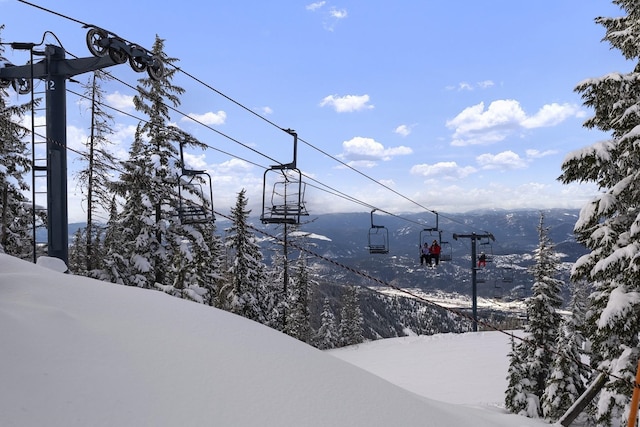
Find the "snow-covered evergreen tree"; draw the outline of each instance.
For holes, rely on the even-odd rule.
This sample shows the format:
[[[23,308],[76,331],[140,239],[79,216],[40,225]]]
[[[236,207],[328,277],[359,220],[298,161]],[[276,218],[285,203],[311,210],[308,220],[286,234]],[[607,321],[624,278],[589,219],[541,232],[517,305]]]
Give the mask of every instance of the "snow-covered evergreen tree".
[[[538,417],[539,411],[539,400],[534,391],[534,387],[529,375],[529,365],[526,360],[527,349],[534,344],[525,340],[516,343],[513,336],[511,342],[512,346],[511,351],[508,355],[509,361],[509,365],[507,377],[508,383],[507,389],[505,395],[505,408],[512,413],[533,418]]]
[[[231,282],[221,291],[224,299],[224,308],[241,316],[264,324],[267,318],[264,307],[266,267],[263,262],[263,256],[256,238],[250,229],[248,221],[250,212],[247,208],[246,190],[242,189],[238,194],[236,204],[231,212],[232,224],[227,230],[225,244],[233,253],[229,270]]]
[[[183,131],[170,125],[170,105],[175,107],[180,104],[179,96],[185,90],[170,83],[178,68],[167,66],[163,78],[158,80],[147,77],[139,80],[138,93],[134,98],[135,108],[149,118],[139,124],[130,151],[128,160],[123,163],[120,179],[113,186],[123,203],[117,226],[122,233],[120,253],[124,256],[125,262],[118,265],[127,270],[118,272],[119,279],[125,284],[148,288],[157,287],[175,295],[189,298],[204,302],[202,282],[209,280],[202,273],[202,257],[210,251],[207,238],[214,230],[211,223],[184,225],[177,214],[179,205],[178,180],[184,166],[180,163],[179,146],[205,146]],[[166,64],[171,65],[178,61],[164,54],[164,40],[157,37],[151,51]],[[208,209],[210,201],[202,199],[195,201]]]
[[[287,319],[287,334],[309,344],[312,338],[310,305],[311,295],[311,281],[307,264],[306,259],[303,252],[301,252],[296,263],[295,272],[291,288],[289,294],[289,307]]]
[[[572,298],[567,308],[571,314],[562,320],[555,349],[555,353],[541,404],[544,418],[552,422],[557,421],[571,406],[585,390],[585,380],[590,376],[590,370],[581,361],[584,340],[581,331],[584,321],[585,308],[583,291],[577,283],[573,290]]]
[[[526,337],[513,348],[511,364],[522,363],[523,367],[517,369],[518,375],[522,374],[527,381],[520,386],[526,398],[516,394],[507,394],[518,400],[509,406],[511,406],[531,417],[538,417],[542,415],[541,407],[531,407],[532,396],[535,396],[535,401],[539,405],[545,390],[547,380],[550,374],[550,368],[553,361],[561,318],[557,311],[562,305],[561,291],[562,281],[556,278],[559,266],[559,261],[553,245],[548,236],[548,229],[544,225],[544,215],[541,214],[538,228],[539,240],[538,246],[534,252],[535,263],[531,269],[534,281],[532,288],[532,296],[526,299],[525,303],[527,315],[529,321],[525,328]],[[526,411],[521,410],[524,403],[527,407]]]
[[[538,228],[539,240],[538,246],[534,253],[535,263],[532,268],[533,277],[532,296],[525,301],[527,314],[529,321],[525,328],[526,333],[536,348],[530,352],[530,357],[526,360],[530,365],[531,380],[535,387],[534,392],[540,400],[543,395],[551,364],[554,358],[554,354],[561,318],[557,310],[562,306],[562,299],[561,294],[563,282],[557,278],[559,271],[559,260],[553,244],[548,236],[548,229],[544,225],[544,214],[541,214]]]
[[[104,251],[102,262],[102,268],[91,271],[89,275],[98,279],[120,284],[125,284],[125,279],[130,270],[128,260],[123,254],[123,249],[125,245],[130,243],[125,241],[126,237],[123,224],[120,220],[119,216],[117,200],[113,196],[109,209],[109,218],[106,227],[103,245]]]
[[[265,324],[271,328],[279,331],[286,332],[288,319],[289,307],[289,301],[293,282],[288,257],[283,252],[283,246],[281,241],[278,241],[271,256],[271,262],[270,267],[266,272],[266,276],[264,292],[264,299],[262,302],[266,315]],[[286,278],[286,287],[285,284],[285,276]],[[285,275],[285,268],[287,272]]]
[[[31,160],[28,154],[30,150],[23,138],[28,134],[28,130],[18,121],[31,109],[31,104],[10,104],[6,85],[0,83],[0,251],[26,260],[32,255],[33,241],[31,234],[32,228],[32,208],[28,199],[24,194],[29,188],[25,178],[31,170]],[[4,47],[0,42],[0,64],[7,61],[3,56]],[[0,24],[0,34],[5,26]]]
[[[86,275],[87,272],[86,267],[86,240],[84,236],[84,228],[79,228],[73,235],[72,241],[69,246],[68,263],[67,263],[69,271],[76,275]]]
[[[361,309],[359,304],[358,289],[354,286],[346,286],[342,298],[342,306],[340,324],[339,330],[341,346],[345,346],[357,344],[364,342],[363,331],[363,318]]]
[[[600,17],[595,20],[607,30],[604,39],[627,59],[636,62],[635,69],[627,73],[611,72],[599,78],[591,78],[579,83],[576,89],[582,95],[585,105],[594,109],[595,114],[583,124],[588,128],[595,128],[610,134],[610,138],[569,154],[562,165],[563,172],[559,179],[565,183],[591,182],[597,185],[599,192],[581,211],[575,230],[577,240],[591,251],[577,261],[572,271],[573,281],[584,280],[594,285],[586,318],[586,336],[592,344],[591,364],[599,370],[611,373],[598,398],[596,418],[598,425],[604,426],[621,419],[626,419],[639,355],[640,305],[639,259],[640,247],[640,134],[637,129],[640,123],[640,9],[635,0],[614,0],[623,12],[623,17]]]
[[[322,350],[329,349],[337,347],[340,341],[340,337],[337,328],[335,316],[332,309],[329,298],[325,298],[323,304],[323,310],[321,314],[321,325],[314,337],[314,346]]]

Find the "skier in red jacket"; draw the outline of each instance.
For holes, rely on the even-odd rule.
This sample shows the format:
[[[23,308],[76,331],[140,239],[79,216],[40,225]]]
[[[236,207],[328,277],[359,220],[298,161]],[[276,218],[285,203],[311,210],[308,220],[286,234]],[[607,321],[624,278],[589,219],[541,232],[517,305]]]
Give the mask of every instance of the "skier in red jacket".
[[[441,250],[441,247],[435,239],[430,247],[430,251],[431,259],[434,260],[436,267],[439,263]]]

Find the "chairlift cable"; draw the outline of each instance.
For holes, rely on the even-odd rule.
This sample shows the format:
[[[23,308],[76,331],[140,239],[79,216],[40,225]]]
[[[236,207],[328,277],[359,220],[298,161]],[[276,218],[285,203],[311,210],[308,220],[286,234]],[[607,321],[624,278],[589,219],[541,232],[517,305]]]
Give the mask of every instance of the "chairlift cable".
[[[299,140],[311,148],[319,152],[369,180],[415,205],[433,214],[438,214],[435,210],[428,208],[364,173],[349,165],[332,155],[299,137]],[[281,130],[286,132],[286,128],[282,127],[227,95],[188,72],[183,69],[172,64],[169,64],[178,71],[226,99],[246,111],[269,124]],[[265,154],[189,116],[170,106],[166,106],[179,114],[180,114],[232,141],[258,154],[267,158],[273,162],[282,164],[276,160],[271,158]],[[20,2],[79,24],[85,27],[94,27],[94,25],[71,17],[67,15],[37,5],[25,0],[17,0]],[[442,216],[452,222],[464,225],[464,223],[449,217]],[[116,80],[137,91],[138,89],[110,75]],[[386,211],[386,214],[394,215]],[[124,41],[128,40],[120,38]],[[110,73],[103,71],[108,74]]]

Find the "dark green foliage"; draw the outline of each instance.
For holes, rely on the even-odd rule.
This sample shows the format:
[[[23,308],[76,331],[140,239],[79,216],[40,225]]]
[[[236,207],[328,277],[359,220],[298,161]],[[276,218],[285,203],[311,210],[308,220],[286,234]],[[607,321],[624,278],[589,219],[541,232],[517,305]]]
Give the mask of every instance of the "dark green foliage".
[[[586,79],[575,88],[581,94],[585,105],[594,109],[594,115],[585,122],[586,127],[599,129],[610,134],[609,139],[570,154],[562,166],[563,172],[559,179],[564,183],[591,182],[599,186],[599,194],[583,208],[575,228],[577,240],[586,246],[590,252],[578,260],[573,271],[572,280],[593,283],[594,290],[589,299],[589,309],[586,315],[585,334],[592,344],[591,366],[616,375],[610,377],[599,395],[595,417],[598,425],[610,425],[615,420],[624,419],[628,408],[639,353],[640,307],[638,274],[640,270],[639,250],[640,242],[640,135],[637,130],[640,123],[640,53],[638,49],[640,37],[640,10],[635,0],[615,0],[623,12],[622,16],[612,18],[602,17],[595,20],[606,28],[605,40],[626,58],[637,63],[635,69],[627,73],[613,72],[599,78]]]

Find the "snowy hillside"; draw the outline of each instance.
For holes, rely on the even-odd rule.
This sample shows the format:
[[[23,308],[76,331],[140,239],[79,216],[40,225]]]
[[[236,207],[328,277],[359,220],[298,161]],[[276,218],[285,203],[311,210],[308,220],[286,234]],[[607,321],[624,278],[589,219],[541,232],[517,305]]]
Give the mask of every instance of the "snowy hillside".
[[[84,427],[89,426],[336,426],[541,426],[544,422],[505,414],[500,408],[507,364],[508,336],[497,333],[426,337],[406,337],[325,353],[268,328],[217,309],[170,297],[160,292],[120,286],[55,272],[5,255],[0,255],[0,361],[0,426]],[[355,366],[368,360],[364,368],[376,372],[372,364],[379,365],[379,377]],[[473,359],[485,361],[471,369]],[[463,359],[468,367],[460,370]]]

